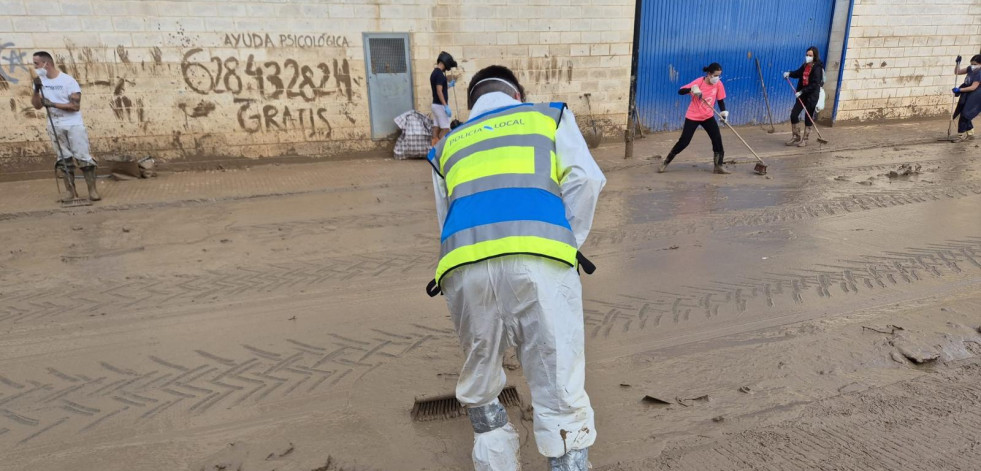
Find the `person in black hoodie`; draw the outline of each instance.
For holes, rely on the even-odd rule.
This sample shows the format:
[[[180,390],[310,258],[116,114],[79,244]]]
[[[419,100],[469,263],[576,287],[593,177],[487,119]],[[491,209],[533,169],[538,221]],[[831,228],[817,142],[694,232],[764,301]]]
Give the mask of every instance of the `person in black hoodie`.
[[[791,146],[805,147],[813,124],[810,118],[814,116],[816,106],[820,96],[820,90],[824,82],[824,72],[823,65],[817,48],[813,46],[806,50],[805,62],[797,70],[784,72],[784,78],[793,78],[798,80],[795,102],[791,112],[790,118],[792,126],[792,139],[785,144]],[[809,115],[805,115],[805,127],[802,135],[800,127],[800,114],[804,108],[801,104],[802,101]]]

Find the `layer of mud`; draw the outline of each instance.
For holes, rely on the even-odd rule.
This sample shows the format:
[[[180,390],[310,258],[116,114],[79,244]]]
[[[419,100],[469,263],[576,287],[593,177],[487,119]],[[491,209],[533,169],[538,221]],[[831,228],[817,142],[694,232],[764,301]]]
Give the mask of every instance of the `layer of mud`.
[[[13,197],[0,208],[0,333],[0,443],[9,469],[160,469],[325,470],[465,469],[470,465],[471,427],[464,416],[417,423],[410,414],[416,399],[452,394],[462,359],[444,303],[423,294],[438,252],[429,168],[422,162],[353,161],[195,174],[162,174],[154,180],[106,183],[103,203],[67,212],[28,199],[32,181],[3,184]],[[596,469],[701,469],[806,468],[818,466],[861,469],[900,463],[916,469],[967,469],[977,458],[978,373],[981,246],[979,155],[964,146],[939,143],[848,150],[848,143],[834,137],[835,146],[768,159],[770,180],[752,174],[752,163],[735,163],[733,176],[712,176],[708,162],[696,160],[697,146],[666,174],[655,173],[656,160],[627,161],[596,151],[609,179],[585,251],[599,269],[583,279],[588,391],[595,407],[599,440],[589,454]],[[526,401],[507,410],[520,435],[526,469],[541,469]],[[506,371],[520,398],[530,398],[518,364],[511,360]]]

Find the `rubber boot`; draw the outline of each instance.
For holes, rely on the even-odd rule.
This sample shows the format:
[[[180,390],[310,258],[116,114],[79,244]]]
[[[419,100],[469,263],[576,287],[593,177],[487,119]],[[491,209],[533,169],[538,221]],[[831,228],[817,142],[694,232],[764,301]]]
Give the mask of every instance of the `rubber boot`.
[[[788,146],[793,146],[798,144],[801,140],[801,132],[799,123],[793,123],[792,126],[792,138],[784,144]]]
[[[810,132],[812,128],[812,126],[805,126],[804,131],[801,137],[801,140],[797,143],[797,147],[806,147]]]
[[[89,199],[91,201],[97,201],[101,200],[101,196],[98,194],[96,186],[96,166],[88,166],[82,168],[88,191]]]
[[[665,173],[667,168],[667,167],[677,154],[671,153],[670,152],[666,158],[665,158],[663,162],[659,167],[657,171],[659,172],[657,173]]]
[[[561,457],[556,458],[548,457],[548,471],[587,471],[592,467],[588,460],[588,449],[582,449],[580,450],[569,450],[566,454]]]
[[[61,202],[68,203],[72,202],[77,196],[75,184],[75,180],[74,167],[61,164],[57,164],[56,168],[63,180],[66,190],[62,195],[60,199]]]
[[[714,155],[714,174],[730,174],[731,172],[725,169],[723,165],[724,153],[720,152],[716,152]]]
[[[975,134],[973,129],[969,130],[964,133],[964,140],[974,140],[975,138]]]

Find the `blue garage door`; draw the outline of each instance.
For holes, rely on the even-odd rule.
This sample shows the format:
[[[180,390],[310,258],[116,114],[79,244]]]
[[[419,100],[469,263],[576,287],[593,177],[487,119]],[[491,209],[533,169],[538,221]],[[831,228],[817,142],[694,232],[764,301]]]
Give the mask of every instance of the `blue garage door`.
[[[702,68],[712,62],[719,62],[723,68],[722,80],[727,90],[726,104],[734,124],[750,124],[767,122],[767,114],[755,59],[759,58],[775,122],[787,121],[794,97],[782,76],[782,71],[796,69],[802,63],[807,47],[816,46],[825,60],[832,20],[834,0],[689,0],[684,2],[649,0],[643,2],[638,49],[637,108],[641,123],[651,130],[672,130],[681,128],[690,97],[678,96],[677,89],[703,75]]]

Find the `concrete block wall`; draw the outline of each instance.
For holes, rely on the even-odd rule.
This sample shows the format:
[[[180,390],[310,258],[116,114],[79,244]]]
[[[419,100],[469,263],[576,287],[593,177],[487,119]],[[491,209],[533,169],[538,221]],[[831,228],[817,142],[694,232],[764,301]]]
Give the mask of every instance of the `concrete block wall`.
[[[861,120],[896,119],[923,116],[936,116],[949,113],[955,80],[953,75],[954,59],[959,53],[967,60],[981,49],[981,0],[855,0],[845,59],[842,65],[842,79],[837,120]]]
[[[440,49],[452,53],[460,63],[457,93],[464,118],[468,78],[483,66],[501,64],[514,68],[533,101],[568,101],[582,125],[588,122],[582,93],[591,92],[594,117],[612,133],[621,130],[626,116],[634,7],[632,0],[381,0],[369,3],[358,0],[208,0],[0,0],[0,121],[0,176],[50,169],[53,152],[44,134],[45,115],[30,106],[29,71],[33,51],[46,50],[53,54],[59,67],[76,78],[83,89],[82,109],[95,156],[150,155],[170,161],[305,156],[330,157],[389,147],[390,142],[372,140],[362,37],[363,32],[409,32],[416,108],[428,114],[431,97],[428,78]]]

